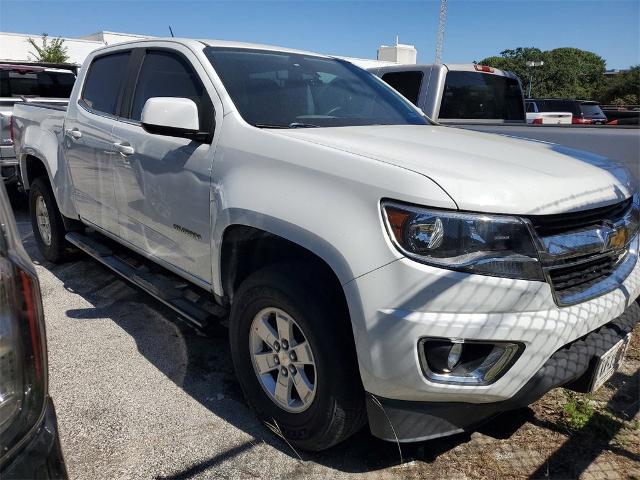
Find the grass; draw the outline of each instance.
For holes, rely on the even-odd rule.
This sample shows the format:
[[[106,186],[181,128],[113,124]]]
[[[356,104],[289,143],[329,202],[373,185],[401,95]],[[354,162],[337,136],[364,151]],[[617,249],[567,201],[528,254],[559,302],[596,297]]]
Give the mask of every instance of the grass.
[[[568,390],[564,390],[567,401],[564,406],[564,421],[567,427],[571,428],[573,430],[582,430],[590,421],[596,412],[591,394],[581,395]]]

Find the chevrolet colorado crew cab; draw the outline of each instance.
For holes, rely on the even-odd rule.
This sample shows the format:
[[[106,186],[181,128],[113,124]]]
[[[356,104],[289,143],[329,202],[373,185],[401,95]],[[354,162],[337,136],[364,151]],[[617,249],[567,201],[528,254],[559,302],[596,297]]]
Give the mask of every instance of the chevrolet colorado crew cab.
[[[246,400],[264,422],[274,426],[296,447],[318,451],[340,442],[368,422],[373,435],[392,441],[418,441],[467,430],[502,411],[523,407],[559,385],[585,392],[600,387],[618,367],[639,313],[638,196],[628,170],[602,157],[555,145],[439,126],[373,74],[337,58],[282,48],[217,41],[155,39],[102,48],[90,54],[80,72],[67,108],[17,104],[12,127],[25,188],[29,190],[34,235],[45,258],[61,262],[74,244],[200,326],[221,318],[228,323],[233,363]]]

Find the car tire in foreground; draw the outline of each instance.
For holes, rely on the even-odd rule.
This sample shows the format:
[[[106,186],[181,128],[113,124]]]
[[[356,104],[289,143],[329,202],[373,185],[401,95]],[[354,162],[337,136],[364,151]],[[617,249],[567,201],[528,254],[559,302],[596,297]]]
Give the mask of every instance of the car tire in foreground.
[[[331,447],[354,433],[363,425],[365,417],[364,394],[359,375],[348,314],[339,302],[324,295],[306,279],[314,277],[303,266],[296,264],[286,264],[276,267],[269,267],[252,274],[241,284],[232,306],[230,322],[231,351],[236,374],[249,405],[267,426],[294,446],[305,450],[318,451]]]

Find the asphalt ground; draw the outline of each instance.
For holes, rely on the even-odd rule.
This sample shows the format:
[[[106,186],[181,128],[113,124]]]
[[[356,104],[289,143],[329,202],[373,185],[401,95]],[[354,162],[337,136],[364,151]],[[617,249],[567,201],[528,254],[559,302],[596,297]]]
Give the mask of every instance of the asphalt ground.
[[[62,445],[70,477],[74,479],[293,478],[521,478],[525,477],[556,478],[639,478],[640,474],[636,437],[631,432],[631,447],[610,446],[611,441],[589,440],[593,447],[585,453],[582,439],[561,426],[562,406],[553,392],[529,409],[502,415],[480,431],[422,443],[402,446],[401,457],[397,445],[372,438],[366,428],[344,443],[319,454],[297,452],[258,421],[247,408],[233,372],[225,330],[216,336],[204,337],[192,329],[172,311],[131,286],[82,253],[72,262],[56,266],[45,261],[37,250],[24,201],[17,200],[13,205],[23,241],[37,268],[42,291],[47,330],[51,395],[56,405]],[[627,392],[621,407],[631,412],[631,425],[638,426],[638,361],[628,363],[611,392],[619,388]]]

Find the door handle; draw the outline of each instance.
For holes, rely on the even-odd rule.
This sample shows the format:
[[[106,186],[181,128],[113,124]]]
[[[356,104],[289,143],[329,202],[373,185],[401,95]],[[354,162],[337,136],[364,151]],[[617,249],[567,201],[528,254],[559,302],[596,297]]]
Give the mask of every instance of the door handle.
[[[76,128],[72,128],[74,129],[66,129],[65,132],[66,134],[74,139],[80,139],[82,136],[82,132]]]
[[[132,155],[135,153],[135,149],[130,145],[126,143],[114,143],[114,146],[115,150],[119,152],[124,157]]]

